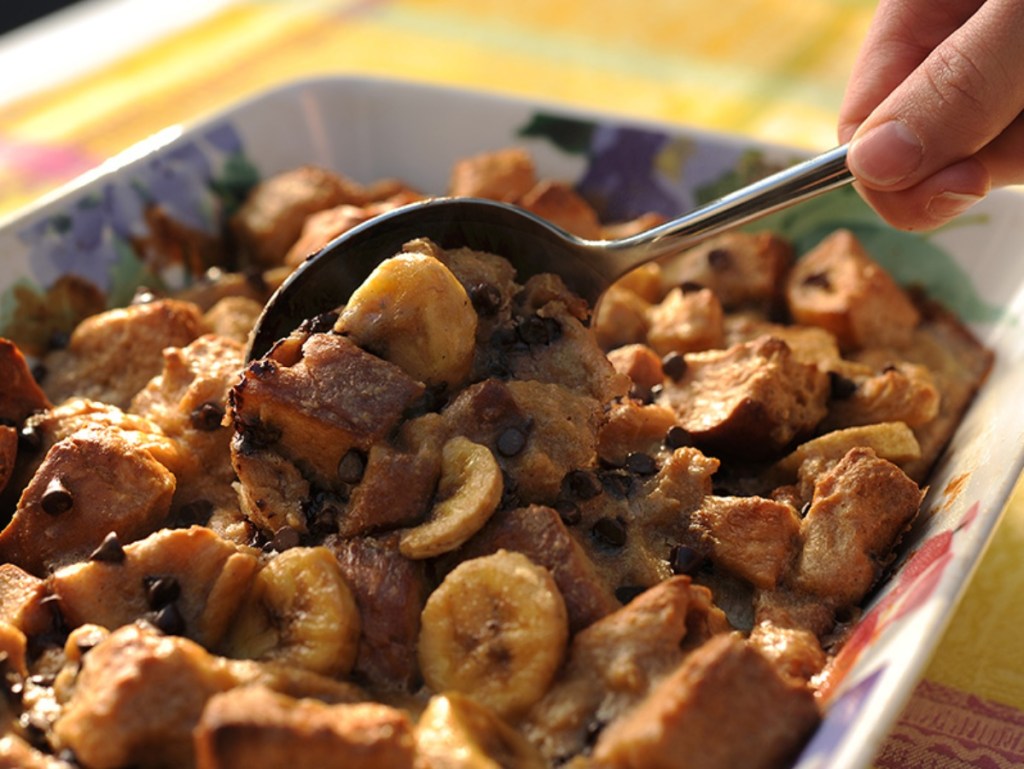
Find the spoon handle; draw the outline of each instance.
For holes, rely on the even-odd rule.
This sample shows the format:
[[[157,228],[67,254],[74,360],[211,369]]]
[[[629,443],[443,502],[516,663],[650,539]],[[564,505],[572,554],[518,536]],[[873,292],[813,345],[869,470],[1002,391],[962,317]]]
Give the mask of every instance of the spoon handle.
[[[681,251],[723,231],[743,224],[849,183],[854,179],[846,164],[848,145],[843,145],[762,179],[704,205],[683,216],[638,235],[606,244],[617,253],[619,273],[649,260]]]

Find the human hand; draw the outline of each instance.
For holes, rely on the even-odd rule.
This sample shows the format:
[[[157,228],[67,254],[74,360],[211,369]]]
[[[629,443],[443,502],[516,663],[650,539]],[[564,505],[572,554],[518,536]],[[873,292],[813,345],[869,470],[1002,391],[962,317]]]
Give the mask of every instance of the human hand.
[[[854,68],[840,111],[839,139],[850,144],[848,163],[863,197],[891,224],[904,229],[931,229],[958,215],[986,195],[991,188],[1024,181],[1024,1],[1015,0],[881,0]]]

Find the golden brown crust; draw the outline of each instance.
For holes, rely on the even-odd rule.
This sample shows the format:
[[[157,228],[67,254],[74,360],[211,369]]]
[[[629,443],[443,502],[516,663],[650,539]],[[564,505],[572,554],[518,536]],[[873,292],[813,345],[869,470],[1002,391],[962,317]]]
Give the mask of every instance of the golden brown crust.
[[[314,334],[301,345],[302,357],[292,365],[282,365],[270,358],[250,364],[230,395],[235,431],[245,440],[235,444],[235,455],[269,446],[288,460],[301,463],[323,489],[338,488],[337,468],[345,454],[353,448],[367,451],[396,427],[404,412],[423,391],[423,386],[406,375],[398,367],[365,352],[343,336],[332,334]]]
[[[685,756],[686,766],[702,769],[724,769],[741,765],[761,769],[785,766],[821,719],[810,688],[783,677],[754,647],[735,635],[723,634],[700,647],[656,687],[642,703],[602,732],[593,751],[592,764],[603,769],[666,769],[680,765],[679,757]]]
[[[258,562],[254,554],[220,538],[207,528],[197,526],[187,529],[164,529],[134,543],[97,550],[90,560],[72,564],[56,571],[47,583],[57,600],[64,619],[72,628],[89,623],[113,629],[142,620],[156,621],[160,611],[173,607],[176,634],[188,637],[207,648],[216,648],[234,617],[237,607],[257,568]]]
[[[803,546],[794,570],[792,584],[801,590],[827,598],[838,607],[850,606],[858,602],[879,577],[890,556],[895,542],[916,515],[920,505],[922,493],[918,486],[895,465],[878,457],[869,449],[853,449],[837,464],[818,478],[808,512],[801,525]]]
[[[380,767],[413,769],[415,746],[413,727],[407,715],[398,709],[375,703],[342,704],[330,705],[311,699],[296,699],[259,686],[247,686],[214,695],[205,706],[195,732],[196,769],[275,769],[286,766],[295,769],[316,769],[331,765],[343,765],[352,769],[376,769]]]
[[[36,381],[21,350],[10,340],[0,338],[0,382],[4,383],[0,391],[0,422],[10,425],[19,425],[33,412],[49,408],[51,403]]]
[[[168,347],[184,347],[203,332],[202,316],[195,304],[173,299],[159,299],[151,302],[107,311],[86,319],[75,328],[66,349],[52,352],[44,360],[48,373],[43,382],[43,388],[54,403],[59,403],[72,396],[87,398],[126,409],[131,400],[163,367],[162,351]]]
[[[842,349],[849,351],[872,346],[901,346],[907,343],[921,316],[910,298],[882,268],[873,261],[853,234],[845,229],[832,234],[798,262],[789,275],[787,289],[788,304],[791,314],[798,323],[826,328],[835,335]]]
[[[733,457],[765,458],[775,455],[796,439],[808,436],[825,415],[829,390],[827,375],[815,366],[797,360],[786,342],[774,337],[764,336],[750,342],[738,344],[725,351],[712,351],[687,355],[685,375],[677,382],[667,384],[664,391],[665,402],[676,410],[680,424],[703,449]]]
[[[96,428],[81,430],[53,446],[24,492],[12,520],[0,534],[0,557],[40,577],[63,565],[86,558],[112,530],[125,544],[156,530],[167,517],[176,484],[174,476],[146,450],[130,443],[116,430]]]
[[[456,196],[481,197],[510,202],[520,199],[536,184],[536,173],[532,159],[526,151],[516,148],[508,148],[494,152],[481,154],[459,160],[453,166],[448,185],[449,195]]]
[[[230,227],[238,245],[243,263],[262,268],[268,268],[282,263],[289,248],[300,236],[306,217],[316,212],[346,203],[363,203],[364,191],[351,180],[320,167],[308,165],[270,177],[256,186],[230,221]]]

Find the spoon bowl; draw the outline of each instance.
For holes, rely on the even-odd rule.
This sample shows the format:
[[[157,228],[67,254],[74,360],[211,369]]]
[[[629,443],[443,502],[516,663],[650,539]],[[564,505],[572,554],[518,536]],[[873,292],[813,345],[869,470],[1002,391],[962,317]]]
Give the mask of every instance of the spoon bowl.
[[[381,214],[339,236],[307,259],[284,282],[267,303],[252,332],[246,359],[260,358],[279,340],[295,330],[303,321],[342,306],[380,263],[399,252],[404,244],[416,238],[428,238],[445,249],[463,247],[494,253],[508,259],[517,271],[519,281],[544,271],[559,275],[570,289],[594,306],[606,288],[625,273],[647,262],[676,254],[726,230],[849,183],[853,179],[846,165],[846,149],[844,145],[753,183],[664,224],[628,238],[600,241],[580,239],[515,205],[477,198],[432,198]]]

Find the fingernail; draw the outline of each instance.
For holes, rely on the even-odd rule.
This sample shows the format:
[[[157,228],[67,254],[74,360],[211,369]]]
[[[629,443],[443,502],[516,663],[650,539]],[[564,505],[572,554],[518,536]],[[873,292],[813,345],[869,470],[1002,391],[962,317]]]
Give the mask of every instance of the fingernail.
[[[947,220],[963,213],[981,200],[981,196],[952,192],[944,192],[932,198],[927,205],[927,211],[933,218]]]
[[[857,179],[883,188],[899,183],[917,169],[923,157],[923,147],[917,136],[902,121],[892,120],[869,130],[861,136],[853,138],[848,155],[848,164]]]

